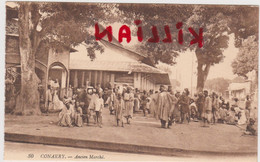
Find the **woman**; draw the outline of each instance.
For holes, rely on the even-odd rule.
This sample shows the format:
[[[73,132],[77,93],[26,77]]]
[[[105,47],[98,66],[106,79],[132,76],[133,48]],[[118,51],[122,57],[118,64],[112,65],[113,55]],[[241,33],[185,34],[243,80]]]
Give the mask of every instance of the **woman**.
[[[63,103],[61,100],[60,101],[57,93],[57,90],[54,91],[53,100],[53,110],[58,110],[62,109]]]
[[[68,100],[65,100],[63,105],[62,106],[62,110],[59,114],[59,119],[58,124],[59,126],[68,127],[72,127],[71,117],[71,113],[69,109],[70,109],[70,104]]]

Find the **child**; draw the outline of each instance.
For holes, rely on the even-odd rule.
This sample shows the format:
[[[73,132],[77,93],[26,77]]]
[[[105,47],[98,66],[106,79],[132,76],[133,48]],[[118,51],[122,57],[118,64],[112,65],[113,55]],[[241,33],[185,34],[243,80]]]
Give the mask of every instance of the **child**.
[[[104,107],[104,101],[102,97],[102,92],[99,92],[98,95],[98,97],[93,98],[94,100],[92,105],[89,106],[93,106],[92,108],[90,107],[92,109],[95,111],[96,121],[96,125],[97,123],[99,127],[102,128],[102,111]]]

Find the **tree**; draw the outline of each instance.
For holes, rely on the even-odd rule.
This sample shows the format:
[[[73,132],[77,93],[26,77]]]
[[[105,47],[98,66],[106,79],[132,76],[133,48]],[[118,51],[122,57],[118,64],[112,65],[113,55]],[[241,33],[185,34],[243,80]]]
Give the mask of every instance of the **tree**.
[[[149,5],[141,6],[132,4],[134,5],[121,6],[120,10],[121,8],[129,17],[129,13],[134,13],[132,18],[141,18],[145,23],[143,26],[143,31],[147,31],[143,34],[147,37],[151,36],[151,32],[150,28],[154,25],[159,28],[158,34],[160,38],[165,38],[165,34],[163,25],[171,25],[171,32],[173,41],[170,43],[165,43],[161,42],[157,43],[151,43],[146,41],[141,44],[138,48],[139,51],[147,53],[153,59],[155,64],[156,64],[160,61],[171,65],[175,64],[175,58],[179,56],[179,52],[187,50],[195,50],[198,62],[198,66],[197,89],[202,90],[210,68],[210,66],[220,62],[224,58],[222,53],[224,49],[228,47],[228,38],[229,38],[225,32],[228,30],[227,22],[225,16],[220,12],[223,8],[214,6],[210,7],[209,6],[191,5]],[[203,34],[204,44],[201,49],[197,44],[190,46],[190,41],[194,39],[192,35],[187,28],[192,27],[196,33],[199,33],[199,29],[203,27]],[[178,43],[178,31],[176,24],[181,21],[183,24],[182,28],[184,37],[183,38],[184,41],[182,45]]]
[[[39,104],[38,79],[35,73],[35,56],[41,42],[43,41],[48,42],[49,47],[61,48],[65,46],[72,47],[86,40],[90,43],[89,50],[103,50],[94,40],[86,39],[88,27],[92,25],[101,18],[103,22],[104,20],[103,16],[107,10],[104,9],[109,6],[102,4],[94,4],[72,3],[58,3],[36,2],[19,2],[19,10],[18,14],[19,24],[19,44],[21,59],[21,90],[17,100],[16,108],[14,114],[20,114],[27,115],[40,113]],[[106,18],[113,20],[107,13]],[[90,53],[90,57],[95,57],[94,53]]]
[[[223,52],[228,46],[229,34],[234,33],[236,40],[236,46],[239,47],[239,42],[243,39],[257,32],[254,31],[258,30],[258,19],[253,17],[258,17],[258,8],[250,6],[234,6],[222,5],[220,6],[214,5],[154,5],[156,4],[148,5],[124,4],[119,6],[119,7],[127,17],[130,17],[130,20],[136,19],[140,19],[144,21],[143,27],[144,35],[149,38],[151,34],[150,26],[154,25],[161,29],[157,32],[160,38],[164,38],[165,34],[162,26],[166,24],[174,25],[169,29],[175,32],[171,32],[173,41],[173,43],[161,43],[161,39],[159,43],[151,43],[146,41],[141,43],[137,50],[140,52],[148,53],[149,57],[154,60],[155,65],[160,61],[172,65],[176,63],[175,58],[179,56],[179,52],[187,50],[195,51],[197,62],[197,91],[201,91],[203,89],[211,66],[220,63],[224,58]],[[190,45],[190,41],[194,38],[188,31],[187,27],[193,27],[198,34],[199,28],[203,28],[203,37],[204,43],[202,49],[196,45]],[[182,45],[178,44],[177,35],[178,31],[174,26],[177,22],[183,22],[183,27],[184,41]]]
[[[228,28],[228,19],[222,11],[225,9],[225,6],[199,6],[194,7],[193,14],[186,23],[195,26],[203,26],[203,34],[204,44],[202,48],[195,46],[195,52],[197,60],[197,91],[202,91],[210,69],[212,65],[220,63],[224,59],[223,50],[228,47],[228,43],[229,37],[227,34]]]
[[[242,42],[242,46],[239,48],[239,52],[236,58],[232,63],[233,73],[243,77],[248,78],[247,74],[252,71],[255,71],[257,75],[258,73],[258,45],[256,41],[255,40],[255,36],[253,36],[246,39]]]
[[[230,80],[222,78],[213,78],[215,79],[210,79],[205,82],[205,88],[216,92],[218,93],[225,94],[225,91],[228,90],[228,85],[229,87]]]
[[[184,23],[192,14],[193,5],[161,4],[119,4],[118,7],[120,11],[120,16],[124,18],[120,22],[136,26],[136,30],[132,32],[133,35],[137,35],[137,28],[142,26],[143,36],[143,41],[138,43],[135,48],[138,52],[147,54],[154,64],[158,64],[160,62],[165,63],[173,66],[176,62],[175,58],[176,59],[181,51],[185,51],[188,46],[178,44],[178,35],[179,29],[176,28],[176,24],[179,22],[183,22],[183,26],[182,26],[184,37],[183,39],[186,40],[187,34]],[[152,37],[152,27],[156,27],[158,33],[159,39],[157,43],[147,41]],[[171,36],[172,42],[162,42],[166,38],[165,29],[165,25],[168,25]],[[141,23],[137,26],[134,22],[134,20],[141,20]],[[184,44],[188,42],[184,40]]]

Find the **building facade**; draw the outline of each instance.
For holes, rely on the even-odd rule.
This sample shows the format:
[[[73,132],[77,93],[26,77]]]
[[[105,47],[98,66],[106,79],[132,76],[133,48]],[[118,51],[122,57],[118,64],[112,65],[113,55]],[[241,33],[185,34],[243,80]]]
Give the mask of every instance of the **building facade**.
[[[106,88],[109,84],[113,86],[128,85],[141,90],[158,90],[160,85],[170,85],[170,80],[168,74],[156,68],[149,59],[146,54],[141,54],[128,49],[124,47],[113,38],[112,43],[102,39],[99,43],[105,48],[105,54],[101,55],[94,60],[84,60],[80,58],[71,57],[72,53],[77,53],[78,51],[72,48],[64,47],[61,49],[50,48],[45,41],[40,43],[38,51],[36,53],[35,66],[35,71],[41,82],[43,88],[42,97],[45,98],[45,91],[46,91],[49,79],[58,80],[61,89],[60,97],[62,97],[66,94],[67,88],[71,85],[75,88],[84,87],[88,85],[96,87],[99,83],[102,88]],[[18,21],[18,15],[16,10],[7,6],[6,31],[6,78],[15,73],[16,78],[14,82],[17,92],[19,92],[20,76],[20,59],[19,44]]]

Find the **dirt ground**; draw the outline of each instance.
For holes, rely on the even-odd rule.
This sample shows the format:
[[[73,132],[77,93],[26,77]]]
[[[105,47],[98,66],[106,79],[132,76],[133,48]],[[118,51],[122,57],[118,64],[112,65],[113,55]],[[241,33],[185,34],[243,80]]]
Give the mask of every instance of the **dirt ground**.
[[[210,125],[209,127],[202,127],[200,122],[192,122],[184,124],[174,124],[171,129],[166,129],[160,128],[160,121],[149,116],[145,117],[141,114],[135,114],[130,125],[126,124],[124,128],[120,127],[116,127],[115,119],[113,115],[109,115],[108,109],[103,110],[103,127],[99,128],[93,124],[93,119],[90,126],[76,127],[69,128],[57,126],[56,123],[58,119],[58,114],[53,114],[38,116],[21,116],[5,115],[5,132],[10,133],[20,133],[32,135],[41,135],[54,137],[58,137],[89,140],[133,144],[177,148],[191,150],[226,152],[257,152],[257,136],[247,136],[243,135],[245,126],[239,127],[233,125],[221,124]]]

